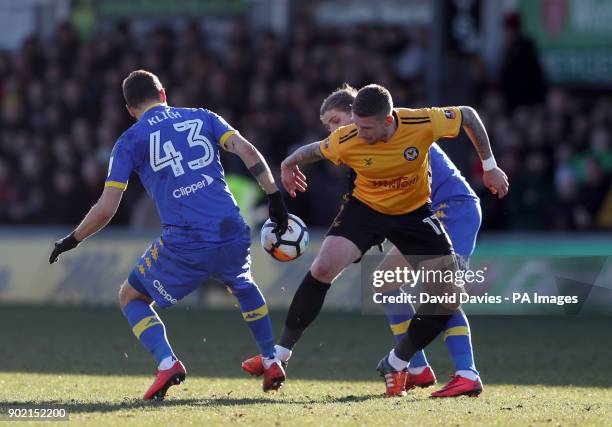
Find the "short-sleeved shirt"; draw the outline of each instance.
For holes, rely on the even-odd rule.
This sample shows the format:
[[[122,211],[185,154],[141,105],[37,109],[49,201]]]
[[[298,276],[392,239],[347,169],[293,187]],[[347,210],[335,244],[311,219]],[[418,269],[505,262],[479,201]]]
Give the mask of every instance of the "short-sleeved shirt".
[[[389,140],[368,144],[358,136],[358,130],[355,124],[339,128],[320,144],[322,155],[335,164],[345,164],[355,171],[356,177],[354,183],[353,196],[381,214],[398,215],[414,211],[429,200],[431,192],[429,178],[429,150],[431,145],[440,138],[457,136],[460,130],[462,120],[461,113],[458,107],[409,109],[403,108],[394,109],[393,113],[397,121],[397,129]]]
[[[236,132],[223,118],[211,111],[199,108],[176,108],[159,104],[147,110],[138,121],[120,136],[112,151],[105,185],[125,190],[132,171],[136,172],[148,194],[155,202],[163,227],[175,227],[183,230],[186,239],[192,237],[204,243],[201,247],[227,242],[244,235],[247,228],[241,216],[236,202],[226,184],[219,154],[219,146],[224,144],[229,136]]]

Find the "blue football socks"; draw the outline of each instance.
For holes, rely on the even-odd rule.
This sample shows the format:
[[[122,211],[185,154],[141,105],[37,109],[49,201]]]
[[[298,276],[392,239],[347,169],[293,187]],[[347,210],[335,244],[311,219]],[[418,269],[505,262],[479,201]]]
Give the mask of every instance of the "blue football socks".
[[[147,302],[140,300],[132,300],[124,307],[123,312],[129,323],[135,336],[143,345],[155,358],[159,364],[163,360],[168,357],[175,357],[166,336],[165,326],[152,307]]]
[[[449,353],[451,356],[457,371],[464,371],[468,370],[473,372],[478,375],[475,365],[471,340],[470,330],[468,320],[463,310],[457,310],[448,322],[447,327],[444,333],[444,341]]]
[[[238,301],[243,317],[251,331],[253,336],[256,341],[261,353],[264,357],[270,358],[274,357],[275,351],[271,320],[268,312],[268,308],[264,298],[258,287],[253,282],[245,286],[234,287],[231,291]]]

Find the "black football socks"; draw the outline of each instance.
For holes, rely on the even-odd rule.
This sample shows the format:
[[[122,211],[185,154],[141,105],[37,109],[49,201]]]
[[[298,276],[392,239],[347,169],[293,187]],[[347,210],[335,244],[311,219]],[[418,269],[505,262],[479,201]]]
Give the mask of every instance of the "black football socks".
[[[279,343],[279,345],[291,350],[299,340],[303,332],[312,322],[318,315],[323,305],[325,297],[331,285],[315,279],[309,271],[306,275],[295,294],[289,309]]]
[[[448,322],[455,311],[450,310],[439,304],[423,304],[411,321],[406,334],[396,346],[394,350],[396,356],[401,360],[408,361],[413,357],[416,352],[426,347],[441,332],[445,329]]]

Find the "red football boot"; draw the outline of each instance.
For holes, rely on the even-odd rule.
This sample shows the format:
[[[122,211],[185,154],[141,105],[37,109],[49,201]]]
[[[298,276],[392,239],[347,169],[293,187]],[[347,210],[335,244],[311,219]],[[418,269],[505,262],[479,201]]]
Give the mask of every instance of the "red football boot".
[[[258,377],[264,374],[263,357],[259,354],[244,361],[243,361],[241,365],[243,370],[247,373],[253,376]]]
[[[253,376],[258,377],[264,374],[263,355],[259,354],[248,359],[242,362],[241,366],[244,371],[249,374]],[[281,360],[281,365],[285,370],[289,362]]]
[[[407,370],[397,371],[389,364],[387,356],[379,362],[377,369],[381,376],[384,378],[386,387],[386,397],[401,397],[406,395],[405,387],[407,374]]]
[[[264,370],[263,391],[266,392],[271,391],[275,391],[281,388],[284,383],[286,377],[285,372],[280,362],[273,362],[270,367]]]
[[[436,384],[437,380],[435,375],[433,371],[429,365],[419,374],[411,374],[408,370],[405,389],[407,391],[417,387],[426,388]]]
[[[479,377],[475,380],[471,380],[467,378],[456,375],[450,375],[451,381],[449,382],[440,390],[431,394],[431,397],[454,397],[464,395],[472,397],[478,397],[483,390],[483,385]]]
[[[142,399],[147,400],[154,399],[157,400],[163,400],[169,387],[180,384],[185,380],[186,374],[186,370],[183,364],[177,360],[172,367],[166,370],[158,370],[155,381],[147,391]]]

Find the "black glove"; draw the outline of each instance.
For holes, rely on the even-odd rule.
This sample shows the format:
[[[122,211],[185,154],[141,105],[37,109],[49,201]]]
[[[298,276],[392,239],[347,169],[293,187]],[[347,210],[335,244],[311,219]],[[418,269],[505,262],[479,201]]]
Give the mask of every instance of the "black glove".
[[[68,251],[76,247],[80,243],[75,237],[75,232],[72,232],[71,234],[55,242],[53,250],[49,258],[49,263],[52,264],[57,261],[59,255],[64,252]]]
[[[269,211],[269,216],[271,221],[275,224],[275,228],[271,231],[278,235],[282,235],[286,232],[288,225],[288,212],[283,199],[282,195],[280,191],[277,191],[268,195]]]

